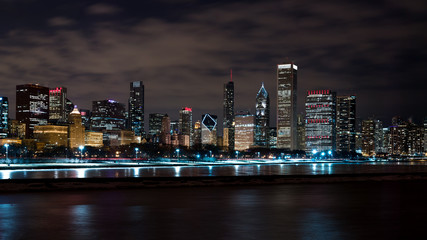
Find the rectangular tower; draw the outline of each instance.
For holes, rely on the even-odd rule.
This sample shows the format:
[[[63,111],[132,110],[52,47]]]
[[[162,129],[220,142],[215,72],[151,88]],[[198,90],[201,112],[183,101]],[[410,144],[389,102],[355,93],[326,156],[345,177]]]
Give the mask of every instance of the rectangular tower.
[[[336,110],[337,114],[336,130],[337,138],[336,142],[337,144],[337,151],[343,153],[348,153],[355,152],[356,148],[356,96],[337,96]]]
[[[55,124],[59,122],[63,122],[62,123],[66,122],[68,116],[67,111],[67,89],[64,87],[56,87],[58,88],[53,88],[49,90],[49,122]]]
[[[279,64],[277,70],[277,140],[277,148],[287,149],[291,150],[295,150],[297,146],[297,77],[297,73],[298,67],[292,63],[286,64]]]
[[[41,86],[37,84],[26,84],[22,85],[16,85],[16,119],[21,122],[26,124],[26,138],[31,138],[35,126],[42,125],[47,125],[49,118],[49,88]]]
[[[136,81],[130,83],[130,95],[129,99],[128,128],[135,132],[135,136],[141,136],[145,135],[144,126],[144,86],[142,81]]]
[[[234,83],[232,80],[232,74],[229,83],[224,84],[224,88],[223,111],[223,136],[224,141],[223,143],[224,147],[228,149],[229,150],[233,150],[234,148],[234,132],[235,134],[234,127]]]
[[[193,143],[192,134],[193,130],[192,121],[192,108],[188,107],[183,107],[179,112],[179,134],[182,135],[189,136],[190,141],[190,145],[191,147]]]
[[[308,91],[305,104],[306,114],[306,143],[307,151],[311,152],[314,150],[319,151],[335,151],[336,147],[336,97],[335,93],[328,90],[316,90],[312,91]]]
[[[8,98],[6,97],[0,97],[0,138],[5,138],[8,136],[9,128],[9,105]]]

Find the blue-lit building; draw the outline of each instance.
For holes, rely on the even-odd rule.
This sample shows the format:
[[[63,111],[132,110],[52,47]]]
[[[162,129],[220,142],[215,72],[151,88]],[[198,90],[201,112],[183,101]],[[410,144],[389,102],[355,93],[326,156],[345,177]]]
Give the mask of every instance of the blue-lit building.
[[[335,151],[336,147],[336,94],[329,90],[316,90],[312,91],[308,91],[305,104],[306,116],[306,143],[307,151],[311,152],[314,150],[318,152],[323,151]]]
[[[262,85],[256,97],[256,101],[255,130],[255,145],[262,147],[268,147],[269,143],[269,135],[270,125],[269,127],[270,119],[270,104],[269,95],[264,86],[263,82]]]
[[[142,81],[136,81],[130,83],[130,92],[129,103],[128,124],[128,128],[135,132],[135,136],[141,136],[145,135],[144,126],[144,86]]]
[[[8,98],[6,97],[0,97],[0,138],[6,138],[8,134],[9,116],[9,105]]]
[[[126,127],[126,112],[125,105],[116,101],[112,100],[101,100],[99,101],[93,101],[92,107],[91,122],[91,130],[95,131],[112,130],[124,130]]]

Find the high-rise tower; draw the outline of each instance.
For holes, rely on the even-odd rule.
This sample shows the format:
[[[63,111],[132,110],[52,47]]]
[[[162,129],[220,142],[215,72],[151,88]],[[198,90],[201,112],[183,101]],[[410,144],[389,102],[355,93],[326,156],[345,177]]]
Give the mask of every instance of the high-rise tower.
[[[41,86],[37,84],[26,84],[22,85],[16,85],[16,120],[26,124],[26,138],[31,138],[35,125],[47,125],[49,117],[49,88]]]
[[[128,128],[135,132],[135,136],[140,136],[145,135],[144,126],[144,86],[142,81],[136,81],[130,83],[130,94],[129,101]]]
[[[205,114],[202,116],[201,137],[203,146],[204,145],[216,145],[217,143],[217,117],[216,115]]]
[[[178,131],[180,135],[185,135],[189,137],[190,141],[190,146],[192,146],[193,140],[192,134],[193,130],[192,121],[192,108],[188,107],[183,107],[179,112],[179,131]]]
[[[268,93],[265,88],[263,83],[256,97],[256,104],[255,127],[255,145],[262,147],[268,147],[269,139],[269,135],[270,125],[269,127],[270,119],[270,105],[269,107],[270,102]]]
[[[0,97],[0,138],[5,138],[8,136],[9,124],[9,105],[8,98],[6,97]]]
[[[223,131],[224,147],[230,149],[228,150],[233,150],[234,148],[234,133],[235,135],[234,123],[235,119],[234,118],[234,83],[232,80],[232,70],[230,73],[230,80],[228,83],[224,84],[224,88],[223,111]]]
[[[279,64],[277,70],[277,140],[277,148],[282,148],[292,150],[296,150],[297,140],[297,73],[298,67],[292,63],[286,64]]]
[[[337,96],[336,101],[336,113],[337,115],[336,130],[337,140],[336,138],[337,148],[337,152],[355,152],[356,148],[356,96]]]

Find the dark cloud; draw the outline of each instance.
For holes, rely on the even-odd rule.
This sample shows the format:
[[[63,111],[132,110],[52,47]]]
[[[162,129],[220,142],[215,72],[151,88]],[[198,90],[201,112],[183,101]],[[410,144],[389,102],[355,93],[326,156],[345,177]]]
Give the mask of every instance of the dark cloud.
[[[96,3],[72,12],[63,11],[60,15],[46,16],[46,21],[52,26],[68,26],[42,29],[29,27],[14,27],[0,38],[0,94],[10,97],[14,104],[14,89],[16,84],[35,82],[53,87],[61,85],[68,87],[70,98],[81,107],[91,108],[91,100],[112,98],[122,102],[127,102],[129,82],[142,79],[146,86],[146,112],[167,112],[175,118],[181,106],[191,106],[195,111],[194,120],[198,119],[202,113],[209,112],[222,116],[222,86],[229,78],[229,69],[233,68],[236,91],[236,110],[254,109],[254,99],[262,81],[271,95],[273,119],[275,114],[276,65],[289,59],[299,64],[298,109],[302,111],[306,91],[310,89],[335,89],[340,94],[356,94],[358,98],[358,112],[361,117],[373,115],[380,116],[388,121],[393,115],[414,116],[417,120],[426,115],[423,98],[426,87],[423,71],[427,62],[426,33],[427,17],[412,3],[402,3],[395,1],[362,2],[344,1],[288,1],[208,2],[185,1],[179,5],[150,2],[142,5]],[[120,14],[113,19],[93,19],[84,17],[86,13],[92,14],[115,15]]]

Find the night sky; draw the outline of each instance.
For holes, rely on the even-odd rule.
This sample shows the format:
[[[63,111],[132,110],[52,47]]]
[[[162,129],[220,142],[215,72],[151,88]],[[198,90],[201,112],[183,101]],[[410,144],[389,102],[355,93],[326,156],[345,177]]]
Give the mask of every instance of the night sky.
[[[66,86],[70,99],[81,108],[91,109],[92,100],[113,99],[126,104],[129,96],[129,82],[141,80],[145,83],[146,115],[155,112],[168,113],[173,119],[177,119],[179,109],[184,106],[193,107],[193,121],[200,119],[203,113],[217,114],[222,123],[223,84],[229,80],[232,67],[236,94],[236,110],[253,110],[255,106],[255,97],[263,81],[270,94],[272,118],[271,124],[275,126],[276,96],[276,65],[288,61],[294,61],[298,66],[298,110],[303,113],[306,90],[331,89],[342,95],[356,94],[358,118],[375,116],[389,124],[392,116],[397,115],[419,122],[427,115],[426,105],[427,31],[427,1],[404,1],[400,0],[378,1],[307,1],[303,0],[283,1],[167,1],[116,1],[0,0],[0,95],[9,97],[11,104],[11,118],[15,118],[15,88],[17,84],[36,83],[50,87]]]

